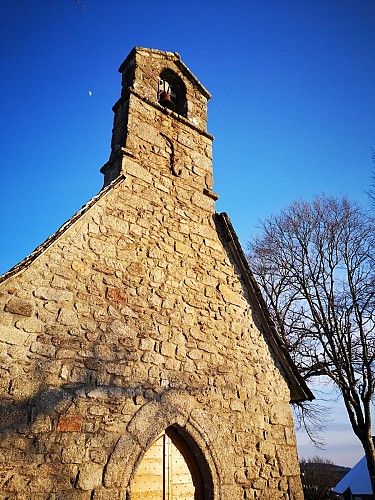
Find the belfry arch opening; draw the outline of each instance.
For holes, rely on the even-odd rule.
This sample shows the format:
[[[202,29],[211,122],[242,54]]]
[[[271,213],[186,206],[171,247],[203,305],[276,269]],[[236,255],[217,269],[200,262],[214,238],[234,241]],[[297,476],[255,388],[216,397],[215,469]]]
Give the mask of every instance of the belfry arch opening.
[[[181,78],[176,73],[169,69],[165,69],[160,73],[158,90],[157,95],[158,102],[162,105],[174,111],[182,116],[187,117],[187,111],[186,88],[185,84]]]
[[[188,437],[183,435],[183,430],[173,426],[160,433],[142,457],[132,482],[130,500],[207,500],[213,498],[212,480],[204,459],[197,447]]]

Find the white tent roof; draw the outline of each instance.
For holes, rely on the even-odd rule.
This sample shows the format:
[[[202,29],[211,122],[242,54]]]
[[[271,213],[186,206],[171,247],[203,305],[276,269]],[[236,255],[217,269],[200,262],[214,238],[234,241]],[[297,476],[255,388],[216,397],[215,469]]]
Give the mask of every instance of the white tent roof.
[[[363,457],[344,477],[336,486],[333,491],[338,494],[343,494],[349,487],[352,494],[357,495],[372,495],[372,489],[371,485],[370,478],[367,466],[366,457]]]

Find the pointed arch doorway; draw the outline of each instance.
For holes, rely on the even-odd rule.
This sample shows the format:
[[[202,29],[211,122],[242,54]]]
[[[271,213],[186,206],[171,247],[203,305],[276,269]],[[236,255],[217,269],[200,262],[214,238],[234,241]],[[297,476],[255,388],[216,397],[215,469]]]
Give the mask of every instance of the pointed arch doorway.
[[[180,434],[173,427],[169,427],[159,435],[143,456],[134,478],[131,489],[131,500],[203,500],[203,479],[198,464],[194,455],[189,446]]]

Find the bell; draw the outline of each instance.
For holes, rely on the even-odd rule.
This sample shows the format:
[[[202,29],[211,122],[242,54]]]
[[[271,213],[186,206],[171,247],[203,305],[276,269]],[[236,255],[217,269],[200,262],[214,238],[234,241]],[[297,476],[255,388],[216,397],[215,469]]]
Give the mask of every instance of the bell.
[[[174,111],[175,107],[175,105],[170,96],[166,91],[162,91],[159,97],[159,103],[163,106],[173,111]]]

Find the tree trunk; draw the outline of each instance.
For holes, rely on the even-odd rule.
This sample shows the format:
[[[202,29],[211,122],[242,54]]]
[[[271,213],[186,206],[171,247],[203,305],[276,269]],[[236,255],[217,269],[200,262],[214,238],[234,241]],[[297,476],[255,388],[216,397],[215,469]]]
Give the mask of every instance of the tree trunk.
[[[375,499],[375,448],[373,439],[371,435],[371,431],[363,438],[362,443],[365,453],[371,484],[374,497]]]

